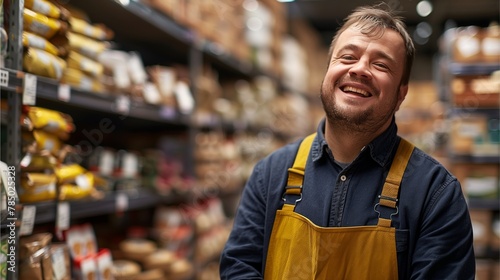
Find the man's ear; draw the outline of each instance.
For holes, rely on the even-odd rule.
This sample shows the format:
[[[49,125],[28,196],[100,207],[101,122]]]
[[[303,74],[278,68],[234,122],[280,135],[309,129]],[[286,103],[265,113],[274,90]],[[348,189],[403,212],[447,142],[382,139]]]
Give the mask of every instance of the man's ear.
[[[396,110],[397,112],[400,108],[400,106],[404,100],[408,92],[408,84],[404,85],[399,86],[398,97],[397,103]]]

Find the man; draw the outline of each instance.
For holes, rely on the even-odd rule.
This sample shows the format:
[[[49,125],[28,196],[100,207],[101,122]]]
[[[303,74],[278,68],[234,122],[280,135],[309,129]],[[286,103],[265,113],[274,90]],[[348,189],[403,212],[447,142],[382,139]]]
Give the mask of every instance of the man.
[[[458,180],[431,157],[398,136],[394,115],[405,98],[414,54],[414,46],[401,19],[381,5],[357,8],[347,19],[331,42],[328,68],[321,87],[321,98],[327,117],[320,123],[316,134],[280,149],[258,163],[244,189],[231,233],[221,257],[220,272],[222,279],[442,279],[474,279],[475,269],[471,223],[466,203]]]

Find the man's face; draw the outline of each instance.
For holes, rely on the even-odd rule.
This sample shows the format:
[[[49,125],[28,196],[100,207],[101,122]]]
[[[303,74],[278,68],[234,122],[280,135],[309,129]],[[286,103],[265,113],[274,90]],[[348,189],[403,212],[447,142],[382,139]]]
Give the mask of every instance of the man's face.
[[[329,121],[348,125],[354,130],[380,132],[390,124],[393,114],[397,111],[407,92],[407,86],[402,86],[401,82],[405,60],[405,46],[400,34],[391,29],[386,29],[381,36],[369,36],[362,34],[357,26],[351,26],[340,35],[334,48],[329,66],[321,87],[321,98]]]

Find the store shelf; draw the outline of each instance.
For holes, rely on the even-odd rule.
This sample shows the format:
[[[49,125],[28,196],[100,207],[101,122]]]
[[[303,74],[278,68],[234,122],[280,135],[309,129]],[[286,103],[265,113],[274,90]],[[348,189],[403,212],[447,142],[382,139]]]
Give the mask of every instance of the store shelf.
[[[36,106],[39,103],[50,103],[50,107],[57,110],[63,108],[67,110],[73,110],[77,108],[84,109],[88,115],[89,112],[116,115],[122,116],[122,119],[129,118],[146,121],[185,127],[189,126],[189,116],[181,114],[175,111],[165,107],[135,101],[123,96],[121,97],[108,94],[95,93],[74,88],[69,88],[68,94],[62,97],[61,92],[61,88],[66,86],[55,80],[43,77],[36,76]],[[23,80],[27,74],[23,72],[3,68],[0,70],[3,75],[8,77],[8,81],[0,87],[6,89],[15,91],[19,93],[23,93]]]
[[[32,205],[36,207],[36,213],[35,224],[51,223],[56,221],[57,215],[57,207],[58,203],[68,203],[70,211],[69,216],[72,219],[76,219],[92,217],[116,213],[123,211],[130,211],[154,207],[158,205],[170,205],[186,201],[186,197],[180,195],[162,196],[152,191],[143,190],[135,192],[128,192],[107,194],[103,199],[87,199],[71,201],[63,201],[59,202],[53,201],[34,203],[26,203],[23,205]],[[126,200],[126,205],[118,205]]]
[[[500,70],[500,63],[461,63],[453,62],[448,64],[450,74],[455,75],[486,75],[490,74],[495,71]]]
[[[454,154],[451,152],[447,154],[449,155],[447,156],[451,159],[450,160],[456,163],[468,163],[487,164],[499,164],[500,162],[500,155],[483,156],[465,155],[458,154]]]
[[[497,197],[497,199],[491,198],[469,198],[468,201],[469,208],[480,210],[478,209],[486,210],[499,211],[500,209],[500,201]]]

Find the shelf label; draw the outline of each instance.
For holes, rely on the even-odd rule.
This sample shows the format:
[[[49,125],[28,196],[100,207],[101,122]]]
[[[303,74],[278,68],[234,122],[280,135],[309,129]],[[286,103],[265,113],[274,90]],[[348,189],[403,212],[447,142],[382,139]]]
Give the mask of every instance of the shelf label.
[[[116,99],[116,104],[115,104],[117,112],[124,114],[128,114],[130,111],[130,105],[131,107],[130,99],[126,96],[125,96],[121,95],[123,96],[118,96]]]
[[[0,70],[0,86],[7,87],[8,87],[9,83],[9,75],[8,71],[4,70]]]
[[[60,84],[58,88],[58,99],[62,101],[69,102],[71,95],[71,87],[67,84]]]
[[[128,196],[124,193],[117,193],[116,196],[116,202],[115,200],[116,206],[116,212],[124,212],[128,210],[129,201]]]
[[[25,205],[24,207],[23,205],[22,215],[22,219],[20,227],[20,236],[30,235],[32,234],[35,221],[36,213],[36,206],[32,205]]]
[[[56,228],[56,233],[61,241],[62,239],[62,233],[63,231],[68,229],[70,224],[70,206],[68,202],[59,202],[57,206]]]
[[[34,106],[36,103],[37,80],[37,77],[34,75],[26,73],[24,77],[23,84],[23,96],[22,101],[23,105],[30,105]]]

